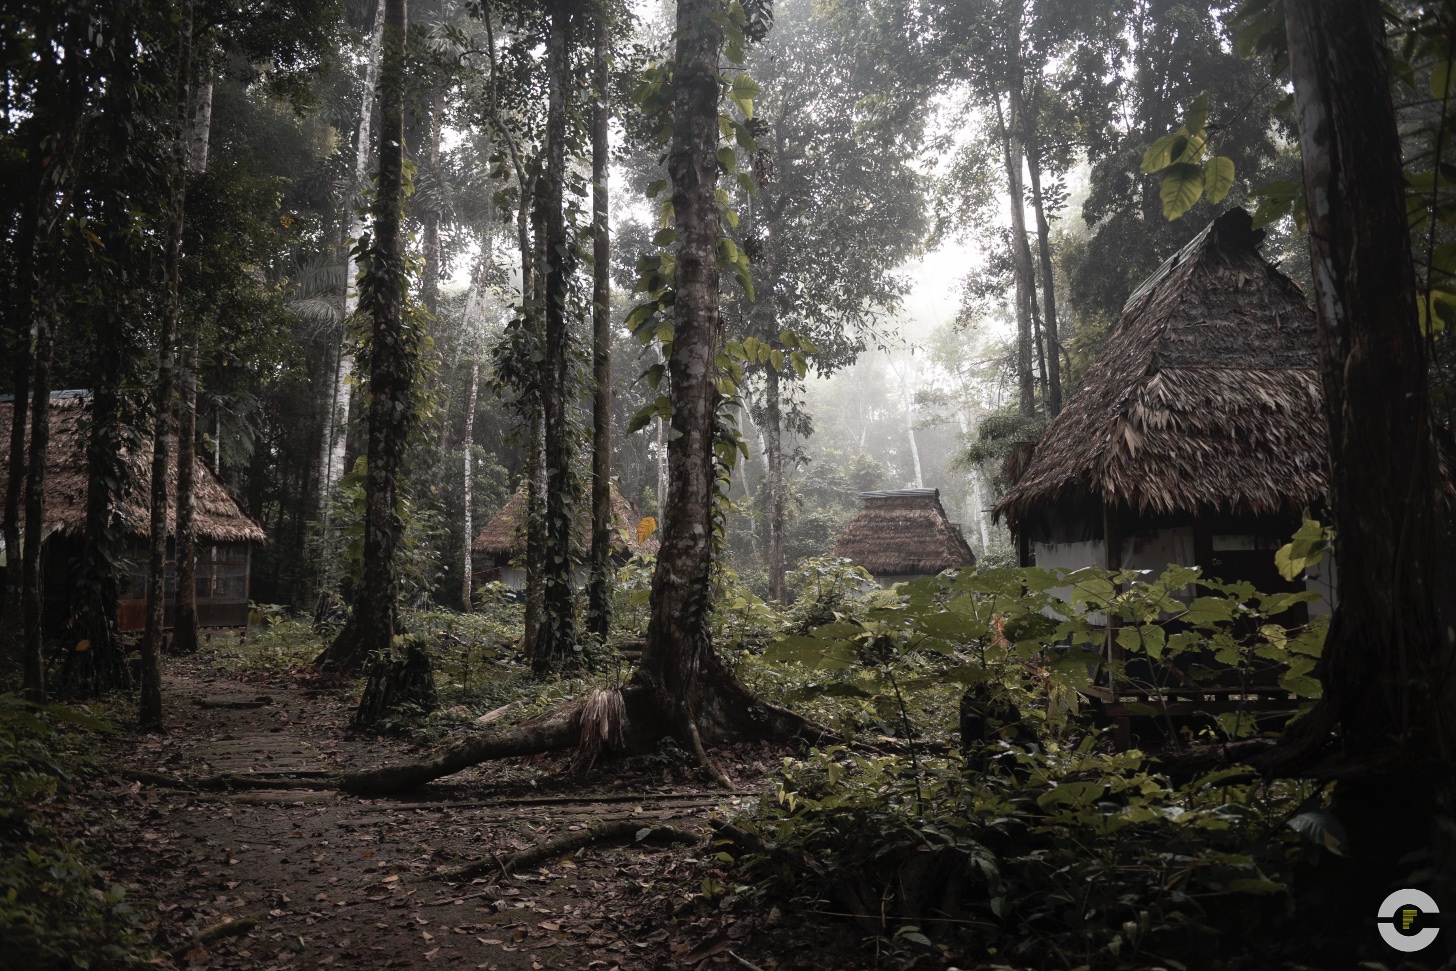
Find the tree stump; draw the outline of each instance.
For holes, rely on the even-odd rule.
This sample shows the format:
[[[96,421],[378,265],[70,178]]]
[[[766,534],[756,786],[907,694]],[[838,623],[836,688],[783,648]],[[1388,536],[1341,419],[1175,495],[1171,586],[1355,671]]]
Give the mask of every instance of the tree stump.
[[[437,708],[437,694],[430,655],[420,643],[412,641],[408,644],[404,658],[386,657],[377,659],[371,667],[367,683],[354,719],[354,727],[364,729],[372,729],[389,720],[426,715]]]

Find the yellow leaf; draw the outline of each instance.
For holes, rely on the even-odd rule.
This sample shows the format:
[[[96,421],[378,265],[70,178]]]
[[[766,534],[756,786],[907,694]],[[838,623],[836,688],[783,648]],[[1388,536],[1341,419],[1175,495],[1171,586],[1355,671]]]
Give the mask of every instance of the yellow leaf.
[[[657,522],[655,518],[651,516],[640,519],[636,529],[637,541],[639,545],[643,543],[657,531]]]
[[[85,652],[90,649],[90,642],[86,638],[77,643],[74,649],[77,653]]]

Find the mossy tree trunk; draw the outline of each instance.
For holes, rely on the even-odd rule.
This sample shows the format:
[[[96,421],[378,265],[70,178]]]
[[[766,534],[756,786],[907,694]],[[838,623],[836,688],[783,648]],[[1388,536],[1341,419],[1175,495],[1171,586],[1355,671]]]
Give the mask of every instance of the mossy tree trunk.
[[[406,273],[402,233],[403,205],[403,109],[405,77],[406,0],[384,0],[384,51],[379,83],[380,128],[377,194],[373,210],[373,244],[364,278],[364,294],[372,320],[368,358],[368,432],[363,561],[363,583],[344,628],[317,661],[323,666],[343,670],[357,670],[369,659],[389,656],[397,619],[397,584],[394,561],[401,529],[398,511],[399,476],[414,412],[412,401],[418,346],[411,336],[406,318]]]
[[[1284,768],[1333,742],[1336,763],[1365,769],[1344,772],[1335,789],[1334,811],[1348,829],[1353,858],[1339,882],[1336,929],[1363,928],[1390,889],[1411,885],[1430,891],[1447,914],[1456,911],[1456,843],[1449,830],[1456,799],[1450,764],[1456,745],[1456,570],[1452,563],[1451,508],[1443,495],[1427,383],[1426,345],[1419,330],[1400,141],[1392,102],[1381,8],[1374,0],[1286,0],[1285,13],[1305,185],[1324,392],[1331,450],[1331,493],[1336,531],[1335,556],[1342,584],[1320,670],[1325,692],[1314,712],[1294,723],[1272,767]]]
[[[607,6],[599,2],[596,17],[594,103],[592,122],[593,213],[593,356],[592,523],[588,601],[588,622],[591,634],[602,644],[607,639],[611,621],[611,558],[613,509],[611,495],[611,348],[610,231],[608,223],[609,97],[607,54],[609,27]]]
[[[581,655],[576,642],[573,533],[578,508],[571,467],[573,458],[568,412],[569,335],[567,317],[569,289],[575,261],[570,248],[563,206],[566,172],[567,93],[570,81],[571,3],[559,0],[551,6],[547,48],[548,114],[542,191],[537,195],[538,223],[543,229],[544,335],[541,382],[543,416],[544,484],[544,555],[542,559],[542,615],[530,651],[533,671],[540,675],[574,666]]]

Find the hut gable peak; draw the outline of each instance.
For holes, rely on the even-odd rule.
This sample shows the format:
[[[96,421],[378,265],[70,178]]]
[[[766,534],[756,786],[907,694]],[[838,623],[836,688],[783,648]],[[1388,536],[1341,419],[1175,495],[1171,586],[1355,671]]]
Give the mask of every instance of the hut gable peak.
[[[948,568],[974,566],[975,557],[958,526],[950,522],[940,502],[938,489],[905,489],[861,493],[862,508],[841,534],[834,548],[834,555],[846,558],[877,576],[933,575]]]
[[[91,395],[87,390],[65,390],[51,393],[44,511],[44,532],[78,535],[85,525],[88,478],[86,451]],[[262,543],[266,536],[200,458],[194,458],[194,521],[198,537],[210,543]],[[150,530],[149,488],[152,449],[150,439],[144,436],[135,446],[127,448],[123,458],[136,485],[124,494],[116,511],[126,533],[144,539]],[[0,440],[8,442],[15,412],[14,396],[0,397]],[[168,469],[168,507],[166,521],[169,534],[175,530],[176,461]],[[0,477],[8,474],[9,448],[0,450]]]
[[[1015,485],[996,506],[996,515],[1006,514],[1014,526],[1040,509],[1063,500],[1105,500],[1149,514],[1212,510],[1255,515],[1299,510],[1326,491],[1327,451],[1316,362],[1316,320],[1298,287],[1257,252],[1262,236],[1245,210],[1235,208],[1212,221],[1134,291],[1082,384],[1051,423]]]

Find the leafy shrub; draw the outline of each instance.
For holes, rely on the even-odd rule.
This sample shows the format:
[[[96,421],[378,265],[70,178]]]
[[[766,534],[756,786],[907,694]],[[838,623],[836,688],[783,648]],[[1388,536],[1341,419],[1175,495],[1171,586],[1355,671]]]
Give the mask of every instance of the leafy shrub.
[[[772,642],[761,658],[739,658],[746,680],[846,730],[875,733],[893,748],[872,757],[833,747],[783,764],[776,796],[736,822],[762,840],[764,850],[726,861],[741,893],[797,901],[856,916],[884,959],[901,968],[974,958],[981,967],[1083,966],[1097,968],[1200,966],[1212,949],[1232,955],[1227,966],[1269,967],[1285,939],[1277,932],[1293,901],[1287,888],[1301,833],[1282,824],[1310,818],[1324,794],[1314,786],[1253,784],[1243,770],[1225,770],[1176,787],[1138,750],[1115,753],[1077,712],[1079,695],[1098,671],[1148,695],[1153,717],[1171,676],[1230,686],[1236,699],[1250,686],[1276,686],[1297,698],[1313,697],[1319,685],[1308,676],[1324,642],[1325,624],[1294,622],[1307,594],[1259,594],[1248,585],[1207,582],[1195,569],[1171,568],[1159,577],[1142,572],[994,570],[919,580],[842,605],[829,623]],[[1019,713],[1015,745],[989,732],[986,740],[961,739],[962,754],[947,756],[957,738],[958,697],[969,688],[996,710]],[[1247,736],[1258,729],[1249,713],[1236,711],[1205,720],[1205,731]],[[1111,663],[1100,655],[1109,616],[1119,622],[1113,639],[1125,656]]]
[[[59,706],[35,706],[12,694],[0,695],[0,967],[40,971],[110,967],[131,964],[141,948],[140,915],[126,902],[124,887],[106,884],[85,860],[83,844],[57,834],[54,821],[67,787],[75,782],[76,753],[68,750],[66,728],[105,729],[104,724],[79,711]]]

